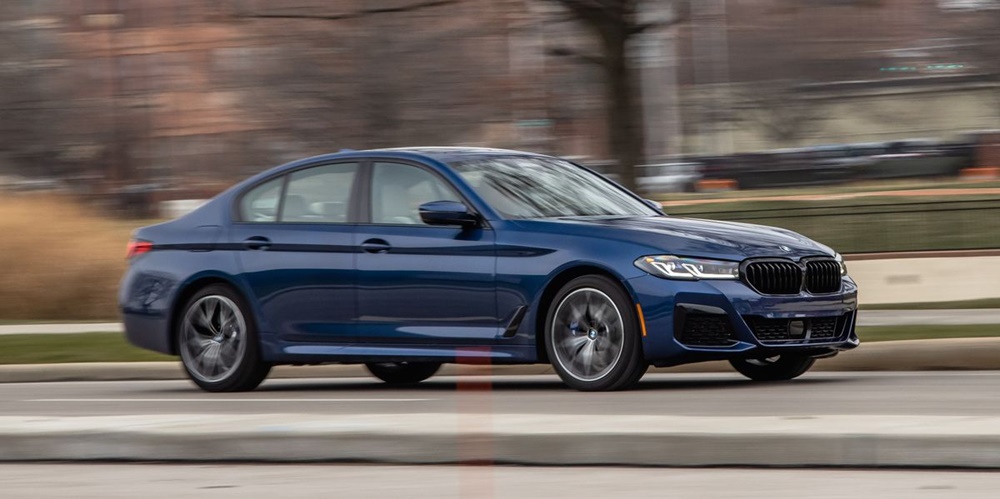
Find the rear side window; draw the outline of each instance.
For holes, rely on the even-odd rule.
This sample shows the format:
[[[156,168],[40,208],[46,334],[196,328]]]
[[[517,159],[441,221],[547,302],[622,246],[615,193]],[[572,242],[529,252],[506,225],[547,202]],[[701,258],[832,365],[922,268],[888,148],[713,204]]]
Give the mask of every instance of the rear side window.
[[[281,209],[280,222],[317,223],[347,223],[354,182],[359,167],[357,163],[337,163],[296,171],[290,175],[288,186]]]
[[[240,212],[241,220],[247,222],[272,222],[276,221],[281,193],[284,177],[280,177],[264,183],[254,188],[243,196],[240,205]]]

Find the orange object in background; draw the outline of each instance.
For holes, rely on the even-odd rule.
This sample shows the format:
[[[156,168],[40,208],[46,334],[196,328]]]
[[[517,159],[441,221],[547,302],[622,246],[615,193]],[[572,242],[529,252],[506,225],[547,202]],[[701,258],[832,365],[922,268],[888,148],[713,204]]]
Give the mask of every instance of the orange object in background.
[[[991,131],[976,134],[975,155],[975,166],[974,170],[981,169],[990,169],[995,170],[1000,169],[1000,131]]]
[[[1000,167],[978,167],[976,168],[971,168],[963,169],[960,173],[961,179],[972,180],[990,180],[1000,178]]]
[[[738,184],[736,180],[732,179],[702,179],[697,182],[696,187],[699,192],[714,191],[721,191],[738,190]]]

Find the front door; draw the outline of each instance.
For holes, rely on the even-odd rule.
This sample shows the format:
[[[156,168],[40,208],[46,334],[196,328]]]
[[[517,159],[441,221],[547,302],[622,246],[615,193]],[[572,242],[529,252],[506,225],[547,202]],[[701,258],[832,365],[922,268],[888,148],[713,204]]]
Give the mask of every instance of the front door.
[[[361,249],[358,255],[358,332],[361,340],[369,342],[386,342],[403,345],[427,345],[450,346],[489,344],[500,337],[501,331],[496,306],[494,232],[488,228],[467,229],[425,225],[420,218],[417,208],[423,203],[446,200],[462,201],[449,184],[429,169],[409,164],[374,161],[371,166],[369,187],[370,199],[368,223],[359,225],[355,240]]]

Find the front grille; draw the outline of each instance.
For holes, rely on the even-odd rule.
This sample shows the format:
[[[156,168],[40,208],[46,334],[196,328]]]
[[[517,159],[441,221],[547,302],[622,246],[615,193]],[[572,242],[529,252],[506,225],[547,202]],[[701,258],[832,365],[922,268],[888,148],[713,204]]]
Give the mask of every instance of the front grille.
[[[735,343],[734,330],[730,321],[726,315],[691,313],[683,314],[682,323],[676,333],[677,339],[683,344],[693,346],[727,346]]]
[[[821,260],[811,260],[806,263],[807,270],[806,275],[806,288],[810,293],[817,294],[834,293],[839,291],[841,286],[841,266],[837,261],[830,259],[825,259]]]
[[[744,316],[744,319],[750,327],[756,338],[762,343],[815,343],[833,341],[842,337],[849,318],[849,314],[841,316],[800,319],[770,319],[757,316]]]
[[[759,262],[752,262],[746,265],[743,273],[743,278],[747,284],[761,294],[776,295],[794,295],[800,293],[802,284],[802,270],[796,263],[781,261],[763,261]]]

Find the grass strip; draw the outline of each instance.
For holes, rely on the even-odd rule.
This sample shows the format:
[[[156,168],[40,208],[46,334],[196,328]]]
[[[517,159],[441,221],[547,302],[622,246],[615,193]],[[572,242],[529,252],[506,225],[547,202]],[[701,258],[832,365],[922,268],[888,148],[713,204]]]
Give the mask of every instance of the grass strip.
[[[1000,325],[958,325],[954,326],[875,326],[858,328],[858,335],[862,342],[873,342],[932,339],[963,338],[1000,337]]]
[[[0,365],[19,364],[72,363],[101,362],[124,362],[169,361],[176,358],[143,350],[129,344],[121,333],[106,333],[0,335]]]
[[[0,365],[21,364],[36,364],[112,362],[176,361],[176,358],[142,350],[127,343],[120,333],[85,333],[81,334],[37,334],[0,336]],[[874,342],[927,339],[988,337],[1000,337],[1000,325],[967,325],[963,326],[884,326],[859,328],[858,333],[863,342]]]
[[[956,310],[975,309],[1000,309],[1000,298],[989,298],[972,300],[917,303],[885,304],[860,305],[860,310],[945,310],[952,309]]]
[[[965,181],[958,179],[946,180],[935,179],[931,180],[904,180],[864,181],[837,185],[792,187],[714,192],[651,194],[652,199],[664,201],[712,200],[717,199],[744,199],[762,197],[787,196],[825,196],[829,195],[921,190],[964,189],[986,189],[1000,187],[1000,181]]]

